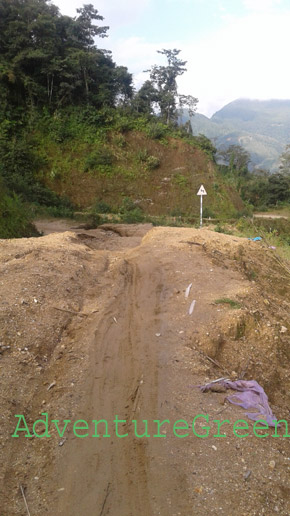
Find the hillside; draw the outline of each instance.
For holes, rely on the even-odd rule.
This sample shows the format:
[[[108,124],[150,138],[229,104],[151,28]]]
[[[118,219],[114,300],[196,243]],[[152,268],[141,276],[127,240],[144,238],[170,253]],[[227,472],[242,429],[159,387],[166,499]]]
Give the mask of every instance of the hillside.
[[[226,184],[210,156],[202,147],[196,138],[182,137],[162,124],[142,122],[138,119],[134,125],[140,129],[132,127],[120,128],[118,123],[98,126],[80,124],[68,138],[58,142],[52,129],[44,138],[43,133],[35,133],[34,139],[43,142],[41,151],[45,158],[45,165],[38,174],[43,183],[62,197],[66,197],[79,209],[89,209],[94,206],[105,206],[106,210],[116,214],[130,205],[146,215],[176,215],[199,216],[199,199],[196,194],[201,183],[205,185],[208,195],[205,201],[205,206],[213,215],[230,217],[243,209],[243,203],[235,190]],[[127,124],[131,121],[127,118],[122,121]]]
[[[165,65],[151,65],[150,77],[137,92],[134,87],[133,77],[126,66],[115,64],[111,52],[99,46],[99,40],[107,36],[109,27],[103,24],[104,18],[91,3],[78,8],[75,17],[64,16],[56,6],[46,0],[28,0],[24,2],[4,0],[0,5],[0,237],[5,238],[31,235],[30,221],[37,210],[45,208],[54,214],[69,215],[81,210],[93,212],[97,223],[98,211],[116,214],[131,211],[127,218],[139,222],[149,215],[198,215],[198,200],[196,193],[202,181],[208,190],[207,205],[209,216],[231,217],[243,211],[243,203],[233,187],[226,186],[213,161],[215,151],[210,142],[190,137],[185,130],[179,131],[176,124],[177,108],[181,98],[183,106],[193,111],[198,100],[191,95],[182,95],[177,88],[176,78],[186,72],[179,49],[165,49],[158,51],[163,57]]]
[[[277,170],[279,165],[279,158],[289,141],[290,129],[290,100],[272,100],[264,101],[244,99],[239,99],[230,103],[214,114],[210,119],[203,115],[197,114],[191,118],[191,123],[194,134],[202,133],[213,141],[218,149],[233,144],[241,144],[251,155],[252,161],[252,165],[257,168],[262,168],[269,169],[273,172]],[[189,118],[185,116],[185,120]]]

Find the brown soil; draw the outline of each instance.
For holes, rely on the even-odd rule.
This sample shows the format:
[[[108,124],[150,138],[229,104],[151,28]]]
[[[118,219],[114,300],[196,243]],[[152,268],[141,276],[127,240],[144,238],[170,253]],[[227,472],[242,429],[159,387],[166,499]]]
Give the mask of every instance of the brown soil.
[[[3,479],[0,490],[0,516],[27,515],[27,510],[19,485],[23,488],[31,516],[169,516],[246,515],[285,516],[290,513],[290,489],[289,484],[290,456],[289,437],[272,438],[273,430],[263,439],[253,436],[253,423],[246,419],[243,409],[225,402],[225,392],[202,393],[195,386],[220,377],[254,379],[264,387],[275,415],[289,420],[289,275],[273,252],[260,243],[203,230],[143,226],[107,225],[92,231],[72,230],[66,222],[42,222],[37,225],[47,237],[1,241],[1,356],[1,417],[0,474]],[[29,427],[47,411],[49,419],[71,420],[63,439],[59,437],[53,424],[49,423],[50,438],[27,437],[20,431],[18,439],[11,437],[17,422],[16,414],[23,414]],[[190,430],[188,436],[180,439],[173,434],[173,423],[181,419],[190,423],[197,414],[209,414],[211,430],[208,438],[197,438]],[[239,418],[249,422],[249,436],[240,439],[232,433],[232,426]],[[89,423],[88,437],[80,438],[73,434],[72,423],[81,418]],[[110,437],[103,437],[104,423],[99,424],[100,437],[92,437],[94,430],[93,420],[107,420]],[[144,432],[143,420],[147,420],[150,437],[136,438],[131,420],[137,420],[139,434]],[[231,424],[222,427],[227,437],[215,437],[217,419],[228,419]],[[232,308],[226,303],[216,304],[215,299],[228,298],[240,304],[240,308]],[[118,432],[129,436],[121,438],[116,436],[114,422],[116,415],[123,420]],[[159,429],[164,438],[152,437],[157,431],[155,420],[170,420]],[[193,286],[187,299],[184,292],[191,282]],[[191,316],[188,309],[194,299],[196,303]]]
[[[114,158],[111,166],[108,171],[96,164],[90,171],[84,172],[87,159],[99,146],[83,142],[76,143],[77,147],[72,151],[73,142],[69,140],[46,150],[48,158],[45,183],[55,192],[70,199],[77,206],[83,209],[93,207],[97,201],[105,202],[114,210],[120,211],[126,196],[147,214],[154,216],[173,214],[195,216],[199,215],[200,198],[196,194],[201,184],[205,186],[207,193],[203,208],[210,208],[211,216],[231,216],[244,210],[244,204],[236,191],[224,182],[216,166],[203,150],[197,148],[181,139],[169,138],[167,143],[148,138],[143,132],[130,131],[122,135],[124,146],[120,147],[115,143],[121,134],[111,133],[108,137],[106,147]],[[146,154],[158,160],[159,165],[153,169],[141,158]]]

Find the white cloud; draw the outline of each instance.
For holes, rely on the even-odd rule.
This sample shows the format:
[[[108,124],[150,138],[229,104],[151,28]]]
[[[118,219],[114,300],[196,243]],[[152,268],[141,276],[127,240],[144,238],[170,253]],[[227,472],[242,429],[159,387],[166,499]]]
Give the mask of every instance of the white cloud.
[[[91,3],[100,15],[104,17],[104,23],[114,27],[128,24],[134,22],[143,15],[142,14],[153,0],[86,0],[53,0],[53,3],[59,7],[62,14],[72,16],[76,16],[76,9],[85,4]]]
[[[245,97],[262,99],[271,98],[289,98],[290,72],[288,65],[288,51],[290,44],[290,35],[289,31],[290,19],[290,12],[282,14],[268,15],[254,14],[243,19],[236,20],[233,24],[217,32],[198,45],[188,45],[183,54],[188,61],[188,72],[180,78],[180,87],[185,93],[197,96],[200,100],[197,110],[206,114],[211,114],[224,104],[240,97]]]
[[[290,4],[279,0],[242,0],[244,6],[247,10],[245,16],[238,18],[235,9],[227,9],[230,5],[228,0],[214,0],[218,14],[223,16],[223,27],[198,41],[193,33],[194,42],[173,40],[169,34],[167,41],[159,41],[152,43],[148,38],[142,38],[130,28],[130,36],[117,39],[114,24],[118,27],[123,26],[123,35],[128,32],[124,24],[140,20],[147,7],[154,4],[152,0],[93,0],[94,5],[105,18],[104,24],[112,27],[109,39],[104,41],[103,46],[113,51],[113,59],[117,64],[127,66],[130,72],[134,74],[135,82],[139,87],[146,78],[143,70],[148,69],[154,64],[165,63],[164,58],[155,51],[164,48],[177,48],[182,50],[180,57],[188,61],[187,66],[188,72],[179,78],[180,92],[199,97],[198,111],[210,115],[226,103],[240,97],[245,97],[262,99],[269,98],[290,98],[290,69],[288,65],[288,53],[290,46]],[[61,11],[71,15],[75,14],[75,8],[86,0],[53,0],[61,6]],[[209,0],[193,0],[202,3]],[[64,6],[73,12],[65,11]],[[282,7],[288,4],[288,10]]]
[[[153,0],[97,0],[99,1],[94,0],[94,2],[101,15],[105,17],[111,27],[129,24],[137,21],[142,15],[149,6]]]
[[[243,3],[246,8],[247,9],[253,11],[259,11],[264,12],[272,9],[275,8],[281,4],[281,0],[243,0]]]
[[[182,44],[178,41],[162,41],[157,44],[147,42],[144,38],[136,37],[126,38],[120,39],[112,43],[111,47],[114,61],[119,65],[127,66],[129,71],[134,74],[134,81],[137,88],[148,78],[148,74],[142,73],[146,70],[150,69],[153,64],[166,64],[166,58],[158,53],[157,51],[164,48],[181,48]]]

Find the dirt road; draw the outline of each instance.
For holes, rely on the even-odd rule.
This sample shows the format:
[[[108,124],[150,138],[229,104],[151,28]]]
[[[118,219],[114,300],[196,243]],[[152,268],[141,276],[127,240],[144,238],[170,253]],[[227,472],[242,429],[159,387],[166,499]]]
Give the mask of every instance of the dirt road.
[[[2,273],[1,284],[2,292],[1,321],[5,346],[0,363],[2,391],[1,460],[4,483],[1,498],[1,516],[26,515],[25,503],[18,486],[23,487],[31,515],[67,516],[179,516],[231,515],[238,511],[242,515],[285,515],[290,513],[289,461],[290,457],[289,439],[268,437],[261,440],[251,433],[247,438],[237,438],[230,429],[235,421],[246,418],[242,409],[225,402],[225,392],[203,394],[195,386],[220,377],[255,379],[266,389],[275,416],[289,419],[289,319],[289,302],[286,272],[270,251],[253,242],[204,230],[108,225],[97,230],[58,233],[35,239],[1,242]],[[16,425],[15,414],[24,414],[29,427],[46,412],[49,419],[58,419],[62,428],[64,418],[72,421],[62,439],[49,421],[50,438],[27,438],[21,432],[18,439],[11,437]],[[199,414],[209,415],[210,435],[205,438],[196,437],[191,429],[192,419]],[[230,421],[224,437],[215,437],[217,419]],[[84,420],[78,434],[88,437],[77,437],[72,427],[75,420]],[[135,424],[139,435],[145,432],[148,421],[147,437],[135,436]],[[198,431],[202,434],[205,420],[199,420]],[[180,420],[179,429],[174,435],[173,425]],[[93,420],[106,420],[99,423],[96,430]],[[121,420],[116,431],[115,416]],[[189,431],[185,431],[184,422],[189,422]],[[188,298],[184,293],[192,283]],[[156,421],[167,421],[158,428]],[[194,300],[193,313],[188,313]]]

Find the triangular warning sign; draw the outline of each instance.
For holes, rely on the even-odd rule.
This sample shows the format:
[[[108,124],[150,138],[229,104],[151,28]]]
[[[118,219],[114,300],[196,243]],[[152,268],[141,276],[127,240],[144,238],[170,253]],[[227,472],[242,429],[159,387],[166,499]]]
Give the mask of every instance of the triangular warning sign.
[[[203,196],[201,195],[207,195],[207,193],[203,185],[201,185],[198,192],[197,191],[197,195]]]

